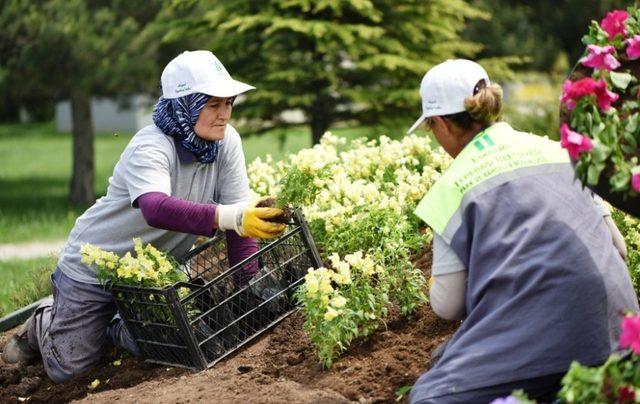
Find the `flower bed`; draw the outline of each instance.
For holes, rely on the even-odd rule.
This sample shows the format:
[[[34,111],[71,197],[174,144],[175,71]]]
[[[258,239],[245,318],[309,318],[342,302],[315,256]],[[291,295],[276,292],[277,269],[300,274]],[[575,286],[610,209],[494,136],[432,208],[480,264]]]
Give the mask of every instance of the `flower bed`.
[[[302,196],[309,189],[308,197],[314,202],[303,204],[322,249],[325,270],[316,269],[305,283],[302,299],[315,299],[316,303],[286,319],[252,346],[223,361],[211,370],[193,375],[127,358],[118,367],[113,364],[118,357],[110,357],[99,367],[71,382],[55,385],[48,381],[40,364],[21,371],[9,365],[0,365],[0,401],[15,401],[20,397],[31,397],[30,402],[68,401],[96,393],[95,399],[102,402],[125,398],[131,401],[144,401],[152,397],[162,397],[165,402],[210,400],[212,396],[220,400],[250,401],[256,397],[269,397],[276,401],[309,401],[346,402],[350,401],[391,402],[429,368],[429,352],[455,331],[459,323],[440,320],[419,300],[407,300],[404,304],[387,289],[387,296],[374,296],[380,304],[374,306],[379,314],[361,323],[358,315],[359,306],[368,305],[368,293],[377,293],[382,275],[396,271],[392,279],[406,279],[417,270],[422,283],[415,287],[425,290],[424,279],[430,275],[429,231],[421,236],[419,223],[411,219],[411,208],[420,197],[412,192],[424,192],[448,162],[442,151],[432,148],[426,138],[414,137],[399,142],[384,138],[379,142],[357,141],[350,147],[329,135],[314,149],[304,151],[277,165],[258,161],[251,164],[251,177],[258,180],[259,194],[279,193],[279,184],[287,172],[294,172],[304,180],[296,193]],[[614,217],[624,236],[629,250],[629,263],[636,288],[640,285],[640,221],[615,210]],[[192,272],[200,274],[226,260],[225,253],[202,255],[196,252],[198,258],[192,261]],[[318,366],[318,349],[324,347],[332,366],[329,370]],[[402,315],[401,307],[409,308],[416,304],[409,317]],[[308,325],[318,325],[324,333],[311,330]],[[315,309],[313,320],[309,322],[309,309]],[[96,379],[101,380],[96,388],[89,387]],[[212,281],[219,273],[205,275]],[[409,254],[409,259],[404,260],[400,254]],[[330,166],[322,162],[326,159],[333,162]],[[137,386],[127,390],[115,389]]]
[[[378,142],[359,139],[347,146],[345,140],[326,133],[317,146],[301,151],[276,165],[258,159],[249,166],[250,182],[258,195],[275,194],[280,204],[300,206],[304,212],[325,263],[324,267],[310,271],[296,296],[302,302],[306,320],[304,327],[310,337],[321,363],[327,368],[357,337],[367,337],[385,321],[391,308],[395,308],[405,315],[409,315],[426,302],[426,282],[422,273],[413,266],[410,257],[430,243],[431,233],[423,229],[419,219],[412,213],[416,205],[450,161],[442,149],[433,147],[428,137],[412,135],[395,142],[383,135]]]

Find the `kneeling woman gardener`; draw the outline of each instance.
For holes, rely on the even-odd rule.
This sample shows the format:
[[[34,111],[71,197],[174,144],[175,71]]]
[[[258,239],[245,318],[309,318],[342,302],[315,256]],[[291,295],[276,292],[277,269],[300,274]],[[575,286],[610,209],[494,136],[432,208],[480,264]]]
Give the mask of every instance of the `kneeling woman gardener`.
[[[433,230],[433,283],[430,291],[432,308],[441,318],[465,319],[446,347],[440,360],[416,382],[411,393],[412,403],[486,403],[497,397],[507,396],[515,389],[522,389],[541,402],[552,401],[563,375],[575,359],[585,365],[600,365],[617,346],[621,317],[626,310],[638,311],[638,305],[627,268],[612,240],[612,232],[591,195],[577,182],[567,154],[557,142],[515,130],[504,122],[496,122],[502,108],[502,90],[490,82],[484,68],[469,60],[450,60],[434,67],[424,76],[420,90],[424,112],[411,130],[426,121],[441,146],[455,159],[417,207],[416,212]]]
[[[240,135],[229,123],[234,97],[254,88],[233,79],[218,59],[209,51],[182,52],[164,68],[161,79],[163,94],[154,108],[154,124],[141,129],[130,141],[115,167],[106,195],[100,199],[77,220],[52,277],[53,299],[41,305],[4,348],[2,358],[6,363],[27,362],[41,357],[48,376],[56,383],[67,381],[97,364],[105,347],[110,343],[124,347],[133,354],[138,354],[138,348],[121,320],[117,316],[113,296],[99,284],[94,270],[81,262],[81,245],[88,243],[120,255],[133,251],[133,237],[140,237],[144,243],[149,243],[178,257],[184,254],[192,247],[197,235],[210,236],[217,230],[226,230],[229,262],[232,266],[258,250],[257,238],[272,238],[284,231],[284,226],[267,220],[282,213],[281,209],[249,207],[250,193]],[[233,280],[240,286],[246,284],[258,268],[251,267]]]

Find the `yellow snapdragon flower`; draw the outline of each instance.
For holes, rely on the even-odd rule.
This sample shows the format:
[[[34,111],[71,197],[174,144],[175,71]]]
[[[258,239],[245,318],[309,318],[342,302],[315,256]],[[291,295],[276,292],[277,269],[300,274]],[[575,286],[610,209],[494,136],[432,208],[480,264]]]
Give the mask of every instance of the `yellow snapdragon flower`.
[[[336,272],[334,272],[333,279],[338,284],[342,285],[351,284],[351,274],[349,262],[341,261],[337,263],[335,268]]]
[[[134,250],[135,251],[137,256],[139,257],[144,256],[144,251],[141,238],[135,237],[137,238],[133,238]]]
[[[329,294],[333,291],[333,287],[331,285],[331,280],[329,276],[323,276],[320,280],[319,286],[319,290],[321,294],[325,296]]]
[[[362,251],[357,251],[353,253],[345,255],[344,259],[347,263],[353,267],[358,268],[359,268],[362,263],[363,258],[363,254]]]
[[[181,299],[185,297],[190,293],[190,289],[186,287],[179,287],[177,291],[179,298]]]
[[[330,304],[332,306],[336,308],[340,308],[344,306],[346,304],[347,300],[347,299],[340,295],[337,295],[331,299]]]
[[[324,318],[325,320],[330,321],[337,317],[340,313],[341,315],[341,311],[337,310],[336,310],[330,306],[327,309],[326,313],[324,314]]]
[[[305,277],[305,282],[307,293],[307,297],[313,297],[318,293],[319,289],[319,284],[318,279],[315,273],[309,272]]]
[[[124,279],[133,278],[134,274],[134,271],[132,267],[125,265],[121,265],[117,270],[116,272],[118,277]]]

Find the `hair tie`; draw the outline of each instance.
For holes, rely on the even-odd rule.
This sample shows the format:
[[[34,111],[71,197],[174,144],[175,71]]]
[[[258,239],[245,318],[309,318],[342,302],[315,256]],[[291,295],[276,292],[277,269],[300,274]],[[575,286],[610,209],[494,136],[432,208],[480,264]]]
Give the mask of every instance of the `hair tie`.
[[[486,88],[486,81],[485,79],[481,79],[476,85],[474,88],[473,93],[473,95],[475,95],[482,89]]]

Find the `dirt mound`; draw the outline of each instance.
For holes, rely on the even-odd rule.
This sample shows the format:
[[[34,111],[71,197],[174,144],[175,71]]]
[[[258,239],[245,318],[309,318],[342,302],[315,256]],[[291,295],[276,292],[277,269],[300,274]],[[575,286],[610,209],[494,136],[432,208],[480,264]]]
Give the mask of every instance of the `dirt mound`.
[[[275,377],[284,377],[304,385],[319,388],[331,388],[350,400],[356,401],[379,402],[393,401],[399,388],[412,385],[415,381],[429,366],[430,352],[456,329],[457,323],[438,319],[428,308],[423,308],[409,321],[397,315],[392,316],[385,330],[378,331],[370,339],[354,343],[345,354],[335,362],[331,370],[323,370],[318,363],[306,334],[302,330],[303,317],[298,314],[292,316],[273,332],[269,339],[269,344],[265,353],[268,358],[267,372]]]
[[[125,358],[118,367],[113,362],[119,357],[116,351],[106,358],[101,365],[70,382],[56,385],[47,378],[41,364],[20,367],[6,364],[0,365],[0,402],[18,402],[22,401],[56,403],[82,399],[93,402],[134,402],[165,403],[210,401],[223,402],[299,402],[330,403],[355,401],[366,402],[391,402],[395,400],[398,389],[412,384],[430,365],[430,352],[448,336],[453,333],[458,323],[438,319],[428,307],[423,307],[410,320],[393,313],[384,326],[367,341],[357,341],[336,361],[330,370],[323,370],[313,353],[310,342],[302,330],[303,317],[300,313],[293,314],[251,346],[218,364],[214,368],[198,373],[150,364],[134,358]],[[415,261],[427,274],[431,257],[426,254]],[[95,388],[88,387],[97,378],[101,383]],[[6,336],[0,336],[0,345],[4,345]]]
[[[184,369],[159,367],[134,358],[128,358],[121,360],[119,366],[114,366],[113,361],[117,360],[118,355],[112,355],[109,359],[85,374],[81,375],[71,382],[60,384],[55,384],[48,379],[41,363],[29,366],[23,366],[2,364],[0,371],[0,402],[5,403],[23,401],[26,397],[31,402],[64,403],[83,398],[88,394],[106,390],[118,389],[131,387],[148,380],[163,379],[185,373]],[[94,388],[89,386],[97,379],[100,383]]]

